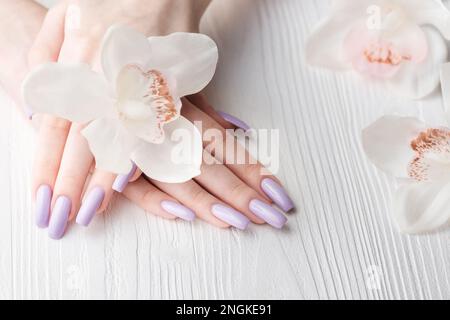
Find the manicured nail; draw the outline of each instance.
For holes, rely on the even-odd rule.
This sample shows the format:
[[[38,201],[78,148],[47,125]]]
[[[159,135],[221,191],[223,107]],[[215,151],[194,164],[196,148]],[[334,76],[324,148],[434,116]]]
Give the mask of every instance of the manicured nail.
[[[56,201],[52,213],[49,226],[49,231],[48,233],[50,238],[57,240],[61,239],[64,235],[71,210],[71,201],[68,197],[64,196],[60,196]]]
[[[232,208],[221,204],[216,204],[212,206],[212,213],[219,219],[241,230],[245,230],[251,221],[245,216],[243,214]]]
[[[52,195],[52,191],[49,185],[41,185],[38,189],[36,193],[35,212],[35,219],[36,225],[40,228],[47,228],[49,223],[50,211]]]
[[[31,120],[32,120],[34,114],[31,108],[27,106],[25,106],[24,109],[25,114],[28,119]]]
[[[161,202],[161,206],[165,211],[182,219],[187,221],[191,221],[195,220],[196,217],[194,212],[188,208],[176,202],[172,201],[167,201],[167,200]]]
[[[282,186],[272,179],[267,178],[262,181],[261,186],[262,189],[268,197],[278,205],[283,211],[288,212],[294,208],[294,204],[290,197],[289,197],[287,193]]]
[[[96,187],[91,190],[86,198],[85,198],[76,218],[76,223],[83,226],[88,226],[91,222],[95,215],[97,211],[100,207],[105,197],[105,190],[101,187]]]
[[[124,191],[130,180],[133,176],[135,173],[137,169],[137,167],[133,162],[133,166],[131,170],[128,174],[118,175],[112,187],[113,190],[117,192],[121,193]]]
[[[270,225],[276,228],[280,229],[287,223],[287,218],[280,212],[274,208],[270,205],[258,199],[255,199],[250,202],[249,209],[257,216],[268,223]]]
[[[218,114],[226,121],[232,124],[237,127],[242,129],[245,131],[246,131],[252,128],[251,127],[243,121],[237,118],[236,117],[224,112],[218,111]]]

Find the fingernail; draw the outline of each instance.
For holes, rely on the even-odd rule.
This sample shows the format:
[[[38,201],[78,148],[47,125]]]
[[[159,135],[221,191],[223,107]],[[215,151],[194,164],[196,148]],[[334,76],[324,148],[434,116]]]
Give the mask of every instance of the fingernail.
[[[35,212],[35,219],[36,225],[40,228],[47,228],[49,223],[50,211],[52,192],[50,186],[46,185],[41,185],[38,189],[36,193]]]
[[[121,193],[124,191],[130,180],[133,176],[135,173],[137,169],[137,167],[133,162],[133,166],[131,170],[128,174],[120,175],[118,175],[112,187],[113,190],[117,192]]]
[[[294,204],[290,197],[289,197],[287,193],[282,186],[272,179],[267,178],[262,181],[261,186],[262,189],[266,195],[280,207],[283,211],[288,212],[294,208]]]
[[[34,114],[31,108],[27,106],[25,106],[24,109],[25,114],[28,119],[31,120],[32,120],[32,118]]]
[[[60,196],[57,200],[54,206],[51,217],[49,227],[49,231],[48,233],[50,238],[57,240],[62,238],[66,229],[67,224],[69,217],[71,209],[71,201],[68,197],[64,196]]]
[[[88,226],[91,222],[95,215],[97,211],[100,207],[103,201],[105,196],[105,190],[101,187],[95,187],[90,191],[88,195],[85,199],[79,211],[76,219],[76,223],[83,226]]]
[[[227,223],[232,226],[237,228],[241,230],[245,230],[250,222],[250,220],[245,216],[243,214],[232,208],[221,204],[216,204],[212,206],[212,213],[219,219]]]
[[[195,220],[196,217],[194,212],[188,208],[176,202],[172,201],[162,201],[161,203],[161,207],[167,212],[180,218],[187,221],[191,221]]]
[[[274,208],[270,205],[258,199],[255,199],[250,202],[249,207],[250,211],[251,211],[257,216],[268,223],[270,225],[276,228],[280,229],[287,223],[287,218],[280,212]]]
[[[239,128],[244,129],[242,130],[246,131],[252,128],[248,125],[248,124],[241,120],[237,118],[236,117],[224,112],[218,111],[218,114],[226,121],[234,125]]]

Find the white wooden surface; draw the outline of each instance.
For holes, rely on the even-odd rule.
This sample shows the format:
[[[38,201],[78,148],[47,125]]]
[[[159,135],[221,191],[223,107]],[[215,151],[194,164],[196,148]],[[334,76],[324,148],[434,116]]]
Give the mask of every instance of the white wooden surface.
[[[143,211],[119,196],[106,216],[99,216],[88,230],[73,225],[63,241],[50,241],[45,233],[33,227],[28,188],[34,136],[5,98],[1,98],[0,119],[0,175],[0,298],[53,299],[67,298],[84,299],[270,299],[407,299],[449,299],[449,230],[422,236],[401,236],[390,223],[389,206],[394,183],[367,162],[360,145],[359,130],[385,112],[401,110],[439,123],[442,107],[438,94],[422,102],[408,102],[388,96],[384,91],[361,83],[353,75],[338,75],[305,67],[303,49],[305,38],[319,18],[325,14],[328,3],[324,0],[217,0],[203,22],[203,30],[214,38],[220,47],[221,57],[218,72],[207,93],[216,107],[241,117],[257,128],[279,128],[281,132],[281,169],[279,174],[296,202],[298,210],[290,216],[288,227],[280,232],[268,227],[253,227],[247,232],[219,230],[199,221],[192,223],[163,221]]]

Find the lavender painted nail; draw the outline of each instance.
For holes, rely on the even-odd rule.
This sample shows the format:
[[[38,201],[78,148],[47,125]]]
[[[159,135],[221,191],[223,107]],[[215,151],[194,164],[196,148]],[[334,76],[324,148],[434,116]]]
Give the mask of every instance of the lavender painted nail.
[[[132,178],[135,173],[137,169],[137,167],[133,162],[133,166],[131,170],[128,174],[118,175],[112,187],[113,190],[117,192],[122,193],[125,189],[128,184],[130,179]]]
[[[27,106],[25,106],[24,109],[25,114],[28,119],[31,120],[32,120],[34,114],[31,108]]]
[[[236,117],[224,112],[218,111],[218,114],[226,121],[232,124],[237,127],[242,129],[245,131],[246,131],[252,128],[251,127],[243,121],[237,118]]]
[[[71,201],[68,197],[64,196],[60,196],[56,201],[52,213],[50,221],[48,234],[50,238],[57,240],[61,239],[64,235],[71,210]]]
[[[287,193],[282,186],[272,179],[267,178],[262,181],[261,186],[262,189],[266,195],[280,207],[283,211],[288,212],[294,208],[294,204],[290,197],[289,197]]]
[[[46,185],[41,185],[38,189],[36,193],[35,212],[35,219],[36,225],[40,228],[47,228],[49,223],[50,212],[52,193],[50,186]]]
[[[88,195],[85,199],[79,211],[76,219],[76,223],[83,226],[88,226],[91,222],[95,215],[97,211],[100,207],[103,201],[105,196],[105,190],[101,187],[95,187],[90,191]]]
[[[182,219],[187,221],[191,221],[195,220],[196,217],[194,212],[188,208],[176,202],[167,200],[161,202],[161,206],[165,211]]]
[[[243,214],[232,208],[221,204],[216,204],[212,206],[212,213],[219,219],[241,230],[245,230],[251,221],[245,216]]]
[[[249,208],[254,214],[265,221],[270,225],[276,228],[280,229],[287,223],[287,218],[280,212],[274,208],[270,205],[258,199],[255,199],[250,202]]]

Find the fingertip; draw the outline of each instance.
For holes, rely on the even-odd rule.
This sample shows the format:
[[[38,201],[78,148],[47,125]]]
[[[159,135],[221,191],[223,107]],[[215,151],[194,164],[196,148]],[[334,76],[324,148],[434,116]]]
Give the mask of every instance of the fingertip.
[[[130,179],[129,182],[131,182],[129,183],[134,182],[139,179],[142,174],[142,172],[138,167],[136,171]]]

